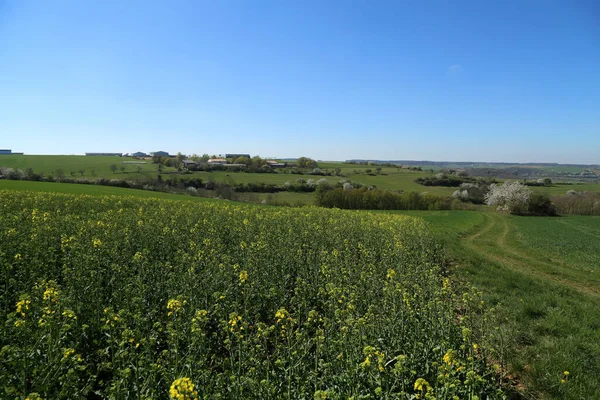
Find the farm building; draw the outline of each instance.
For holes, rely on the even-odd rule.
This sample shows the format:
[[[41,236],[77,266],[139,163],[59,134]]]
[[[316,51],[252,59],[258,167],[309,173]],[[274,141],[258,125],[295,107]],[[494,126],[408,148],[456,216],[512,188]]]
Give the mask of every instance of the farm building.
[[[147,157],[147,154],[143,152],[136,152],[131,155],[134,157],[138,157],[140,158]]]
[[[282,168],[286,166],[286,164],[285,163],[281,163],[277,161],[273,160],[269,160],[265,162],[271,167],[274,168]]]
[[[9,149],[0,149],[0,154],[4,155],[8,155],[12,154],[12,151]]]
[[[196,162],[192,160],[183,160],[182,163],[184,168],[188,168],[189,166],[196,165]]]
[[[222,165],[227,164],[227,160],[222,158],[215,158],[213,159],[209,159],[208,162],[209,164],[218,165]]]
[[[162,151],[158,151],[150,153],[153,156],[165,157],[169,157],[170,156],[168,152]]]

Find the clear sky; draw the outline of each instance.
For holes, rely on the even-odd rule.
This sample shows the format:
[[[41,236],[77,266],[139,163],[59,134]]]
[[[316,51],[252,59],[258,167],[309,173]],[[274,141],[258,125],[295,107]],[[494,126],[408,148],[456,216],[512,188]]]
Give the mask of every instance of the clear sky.
[[[125,152],[162,150],[187,153],[244,153],[284,157],[307,156],[328,161],[354,158],[586,163],[600,163],[600,2],[571,0],[511,1],[366,1],[286,0],[154,1],[0,0],[0,147],[33,154],[80,154],[91,151]]]

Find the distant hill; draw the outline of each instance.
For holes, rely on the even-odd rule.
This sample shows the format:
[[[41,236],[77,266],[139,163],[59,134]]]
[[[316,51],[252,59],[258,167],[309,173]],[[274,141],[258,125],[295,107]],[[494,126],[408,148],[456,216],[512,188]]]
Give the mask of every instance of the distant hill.
[[[493,162],[459,161],[453,161],[405,160],[386,160],[364,159],[352,159],[344,161],[350,163],[354,162],[359,163],[369,162],[380,163],[386,163],[418,166],[455,167],[459,166],[466,167],[500,167],[515,166],[538,167],[572,167],[581,168],[598,169],[600,165],[594,164],[571,164],[549,163],[537,163],[533,162],[529,163]]]

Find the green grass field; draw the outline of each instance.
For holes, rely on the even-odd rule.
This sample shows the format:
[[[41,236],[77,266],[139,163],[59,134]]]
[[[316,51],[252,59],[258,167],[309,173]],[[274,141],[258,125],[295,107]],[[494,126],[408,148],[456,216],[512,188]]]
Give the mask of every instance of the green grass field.
[[[46,182],[15,181],[9,180],[0,180],[0,190],[9,190],[32,191],[39,192],[72,194],[83,194],[95,196],[110,195],[131,196],[143,198],[151,198],[177,200],[206,201],[211,199],[177,194],[123,188],[97,185],[86,185]]]
[[[575,216],[563,217],[515,217],[490,213],[459,211],[437,212],[407,212],[399,213],[423,217],[444,241],[451,257],[457,264],[453,269],[459,278],[474,284],[482,291],[489,306],[495,308],[498,318],[498,346],[503,345],[511,374],[520,380],[527,397],[546,399],[593,399],[600,393],[600,280],[600,217]],[[564,370],[571,372],[565,383],[561,382]]]
[[[72,171],[75,177],[81,177],[92,178],[92,169],[95,173],[95,177],[134,179],[136,175],[152,176],[156,175],[157,171],[156,165],[151,164],[151,160],[137,160],[129,157],[97,156],[55,155],[0,155],[0,166],[22,169],[32,168],[35,173],[56,176],[57,169],[62,169],[66,177],[71,175]],[[132,165],[123,164],[123,161],[144,161],[148,164],[139,165],[143,169],[139,175],[137,172],[138,165]],[[119,170],[114,174],[109,167],[113,164],[119,167],[123,166],[127,169],[124,174]],[[175,169],[165,167],[164,172],[175,171]],[[78,172],[81,170],[85,170],[83,176]]]
[[[142,173],[137,173],[137,165],[127,165],[122,162],[134,160],[127,157],[54,155],[1,155],[0,166],[23,169],[31,168],[37,173],[56,176],[57,170],[62,169],[65,175],[70,177],[73,172],[75,178],[83,177],[92,178],[92,170],[97,177],[133,180],[142,177],[155,177],[158,168],[149,161],[145,165],[141,165]],[[325,176],[331,184],[345,179],[365,185],[396,191],[408,191],[425,192],[442,196],[450,196],[457,189],[449,187],[427,187],[414,182],[417,178],[431,175],[426,171],[412,171],[407,169],[383,167],[380,174],[376,174],[376,166],[359,165],[336,162],[319,162],[319,168],[333,172],[338,167],[343,176]],[[210,180],[232,184],[239,183],[262,183],[282,185],[287,182],[294,182],[300,178],[306,180],[310,179],[319,180],[322,176],[291,174],[279,169],[277,173],[265,174],[238,172],[196,172],[184,175],[176,175],[165,174],[164,176],[178,176],[185,179],[200,178],[206,181]],[[550,195],[565,194],[568,190],[585,191],[600,191],[600,184],[588,184],[556,185],[549,187],[534,187],[532,190]],[[272,197],[278,201],[283,201],[292,204],[312,205],[314,196],[296,193],[280,193]],[[125,172],[113,173],[109,167],[113,164],[118,167],[125,166]],[[176,172],[174,168],[165,168],[164,173]],[[257,198],[262,200],[268,196],[260,194]],[[371,174],[365,172],[371,169]],[[80,174],[81,169],[84,173]]]

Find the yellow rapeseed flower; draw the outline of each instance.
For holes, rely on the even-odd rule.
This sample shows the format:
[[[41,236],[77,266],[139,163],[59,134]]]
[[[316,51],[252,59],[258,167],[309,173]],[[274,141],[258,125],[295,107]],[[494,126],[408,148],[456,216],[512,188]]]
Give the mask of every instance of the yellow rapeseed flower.
[[[47,287],[43,294],[43,299],[47,301],[56,302],[58,301],[59,294],[58,290],[51,286],[47,286]]]
[[[418,378],[415,382],[414,386],[414,390],[417,391],[429,391],[431,387],[429,383],[423,378]]]
[[[446,352],[446,353],[443,357],[443,362],[449,365],[453,363],[452,362],[454,359],[455,355],[454,350],[451,349]]]
[[[396,275],[396,271],[393,269],[389,269],[387,275],[386,274],[387,279],[393,279]]]
[[[71,356],[75,354],[75,350],[72,348],[66,348],[68,349],[64,349],[63,356],[63,357],[60,362],[64,362],[68,360]]]
[[[17,302],[16,307],[16,313],[21,315],[23,317],[27,316],[26,315],[26,311],[30,310],[29,309],[29,305],[31,304],[31,301],[27,299],[24,299]]]
[[[246,282],[248,279],[248,274],[247,270],[242,270],[239,275],[239,279],[242,284]]]
[[[366,369],[370,367],[371,363],[370,357],[368,355],[363,362],[362,364],[361,362],[361,367],[365,368]]]
[[[197,398],[198,394],[193,383],[189,377],[185,377],[174,380],[170,388],[169,394],[171,399],[176,400],[191,400]]]
[[[64,311],[63,310],[62,315],[68,318],[77,319],[77,317],[73,311],[69,309],[68,309]]]
[[[168,312],[167,316],[175,315],[181,312],[183,304],[180,300],[174,299],[170,299],[168,302],[167,306]]]

